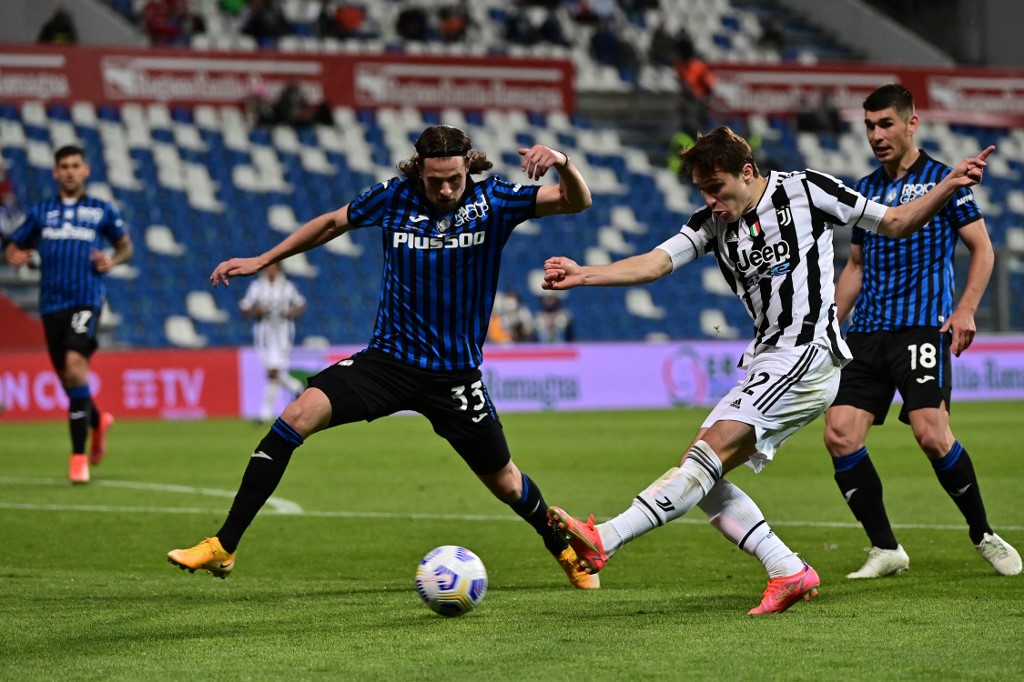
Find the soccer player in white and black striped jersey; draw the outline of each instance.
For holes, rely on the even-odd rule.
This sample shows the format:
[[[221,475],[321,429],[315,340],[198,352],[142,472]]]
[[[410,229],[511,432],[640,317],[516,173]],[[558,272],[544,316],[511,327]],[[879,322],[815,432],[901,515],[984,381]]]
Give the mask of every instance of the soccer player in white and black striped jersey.
[[[837,393],[841,367],[850,360],[850,352],[840,335],[835,303],[832,228],[857,226],[894,237],[905,237],[924,225],[958,189],[979,183],[991,146],[976,157],[964,160],[931,191],[913,202],[890,208],[869,200],[828,175],[815,171],[760,174],[748,143],[727,127],[718,127],[679,155],[707,203],[673,236],[649,252],[605,265],[583,266],[564,256],[546,260],[544,288],[560,290],[581,286],[625,286],[653,282],[707,253],[714,254],[728,283],[746,307],[754,323],[754,337],[739,363],[747,374],[711,411],[680,461],[636,497],[630,508],[602,525],[577,520],[558,507],[548,509],[551,523],[565,532],[584,569],[596,574],[615,551],[631,540],[699,506],[718,530],[741,549],[762,561],[769,575],[768,587],[751,614],[777,613],[818,593],[819,575],[774,535],[754,501],[723,476],[743,463],[759,472],[788,437],[823,413]]]
[[[849,259],[836,286],[837,315],[841,321],[854,309],[847,340],[855,359],[844,368],[837,397],[826,413],[825,445],[832,457],[836,482],[853,514],[863,526],[871,543],[868,558],[860,569],[846,576],[854,580],[900,574],[909,568],[909,556],[896,539],[883,502],[882,485],[865,443],[872,425],[883,425],[897,389],[903,401],[898,420],[910,425],[917,443],[931,463],[938,481],[964,516],[972,544],[1000,575],[1020,575],[1022,564],[1018,551],[991,529],[970,455],[950,429],[949,416],[952,385],[951,359],[971,346],[976,330],[974,315],[991,274],[994,261],[993,249],[981,211],[969,189],[963,189],[951,198],[928,224],[908,239],[898,240],[856,229],[852,233]],[[911,93],[901,84],[887,84],[876,89],[864,102],[865,135],[881,166],[855,184],[856,190],[891,207],[912,200],[950,171],[948,167],[917,148],[913,138],[919,123]],[[954,256],[958,240],[964,242],[970,254],[970,265],[960,301],[954,306]]]
[[[266,371],[266,383],[259,419],[261,425],[271,419],[279,390],[282,385],[295,396],[301,393],[304,387],[300,381],[288,373],[291,352],[295,335],[295,319],[306,311],[306,300],[294,283],[282,273],[280,264],[274,263],[264,269],[261,276],[250,284],[238,306],[243,314],[256,320],[253,329],[254,344]]]
[[[287,406],[251,456],[227,519],[217,534],[191,548],[171,550],[167,558],[176,565],[225,577],[234,567],[235,552],[246,529],[277,486],[296,448],[316,432],[357,421],[369,421],[405,410],[421,412],[491,492],[536,530],[571,582],[578,589],[598,589],[599,579],[577,569],[577,558],[564,538],[547,524],[546,505],[539,486],[513,463],[503,428],[481,375],[482,349],[497,290],[502,252],[514,229],[528,219],[580,212],[591,206],[592,196],[581,174],[566,154],[541,145],[519,149],[522,170],[530,180],[538,180],[556,168],[558,183],[526,184],[491,176],[476,180],[471,176],[493,168],[485,153],[474,149],[464,130],[439,124],[425,129],[415,144],[416,155],[398,165],[402,175],[377,184],[343,207],[312,219],[273,248],[254,258],[234,258],[219,264],[210,277],[215,286],[235,277],[251,275],[289,256],[307,251],[358,227],[379,229],[384,262],[376,323],[367,348],[311,377],[308,388]],[[340,298],[346,289],[339,283]]]

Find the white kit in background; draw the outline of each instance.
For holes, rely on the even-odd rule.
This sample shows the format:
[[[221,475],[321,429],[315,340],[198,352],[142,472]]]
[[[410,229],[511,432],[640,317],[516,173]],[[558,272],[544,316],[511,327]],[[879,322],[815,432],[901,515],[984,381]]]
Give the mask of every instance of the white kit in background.
[[[253,330],[255,347],[267,372],[267,383],[260,415],[261,422],[270,421],[273,415],[273,408],[281,385],[294,394],[301,393],[304,387],[300,381],[289,374],[290,356],[295,334],[294,318],[305,312],[306,300],[293,283],[284,276],[278,264],[272,264],[265,269],[258,279],[251,283],[239,305],[244,315],[256,319]]]

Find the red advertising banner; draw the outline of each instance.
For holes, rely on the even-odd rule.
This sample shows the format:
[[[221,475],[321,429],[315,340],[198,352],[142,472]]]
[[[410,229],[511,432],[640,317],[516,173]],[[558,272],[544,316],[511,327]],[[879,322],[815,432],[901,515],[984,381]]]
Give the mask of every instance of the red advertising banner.
[[[209,417],[236,417],[239,413],[239,392],[238,351],[234,349],[188,351],[182,350],[102,351],[94,357],[90,374],[90,386],[95,399],[102,409],[113,412],[117,418],[195,419]],[[68,400],[45,352],[15,353],[0,354],[0,403],[4,408],[0,415],[0,421],[16,421],[66,419]]]
[[[352,107],[411,106],[437,109],[447,107],[469,110],[511,108],[572,111],[574,106],[573,64],[566,60],[461,57],[457,60],[421,55],[298,54],[266,52],[204,52],[170,49],[143,50],[85,46],[68,47],[0,45],[0,100],[36,100],[89,101],[93,103],[160,102],[176,104],[239,104],[258,82],[272,95],[294,77],[312,100]]]
[[[773,66],[724,64],[715,64],[713,68],[717,80],[715,95],[722,110],[741,114],[788,115],[797,112],[803,97],[815,103],[820,92],[827,90],[839,110],[855,111],[860,117],[864,98],[878,86],[893,82],[903,83],[914,94],[916,107],[930,119],[990,126],[1024,126],[1024,71],[969,68],[954,69],[848,65],[811,67],[780,65]]]

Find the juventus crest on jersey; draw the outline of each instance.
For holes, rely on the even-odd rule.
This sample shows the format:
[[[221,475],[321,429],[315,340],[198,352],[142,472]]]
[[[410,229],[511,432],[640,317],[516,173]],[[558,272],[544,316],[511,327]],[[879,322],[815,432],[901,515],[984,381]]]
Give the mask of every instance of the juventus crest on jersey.
[[[814,170],[787,173],[770,172],[764,193],[754,208],[736,222],[724,223],[707,208],[697,211],[680,231],[696,251],[696,257],[713,250],[728,284],[744,304],[755,325],[755,338],[747,353],[755,353],[761,346],[797,346],[824,339],[837,359],[849,360],[851,355],[840,335],[835,308],[833,226],[859,226],[874,232],[886,209],[846,187],[836,178]],[[667,249],[678,267],[678,256]]]

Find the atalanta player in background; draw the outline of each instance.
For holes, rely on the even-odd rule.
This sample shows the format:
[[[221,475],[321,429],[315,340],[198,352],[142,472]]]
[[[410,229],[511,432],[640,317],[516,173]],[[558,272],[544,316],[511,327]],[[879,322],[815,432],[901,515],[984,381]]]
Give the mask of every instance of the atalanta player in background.
[[[85,185],[91,172],[83,148],[67,144],[56,151],[53,176],[58,185],[58,194],[33,206],[22,223],[13,233],[5,249],[6,260],[15,267],[27,265],[34,249],[39,255],[41,277],[39,302],[49,355],[69,400],[68,418],[71,442],[69,477],[72,483],[81,484],[90,481],[90,465],[100,464],[105,452],[105,435],[115,419],[109,412],[100,412],[93,401],[88,380],[90,359],[97,349],[96,330],[105,295],[104,277],[114,266],[129,261],[133,252],[132,243],[119,212],[111,203],[86,195]],[[92,437],[88,454],[85,447],[91,429]],[[114,246],[113,254],[103,251],[109,244]]]

